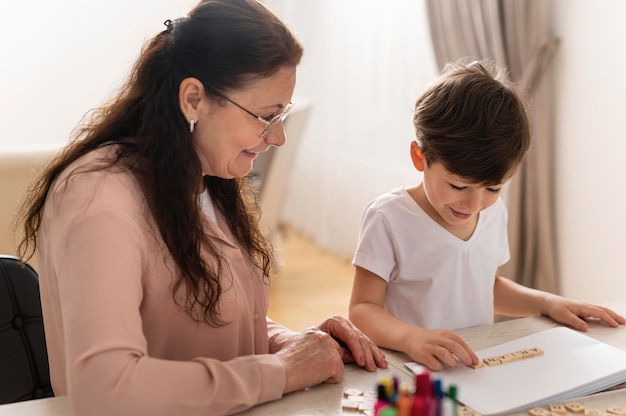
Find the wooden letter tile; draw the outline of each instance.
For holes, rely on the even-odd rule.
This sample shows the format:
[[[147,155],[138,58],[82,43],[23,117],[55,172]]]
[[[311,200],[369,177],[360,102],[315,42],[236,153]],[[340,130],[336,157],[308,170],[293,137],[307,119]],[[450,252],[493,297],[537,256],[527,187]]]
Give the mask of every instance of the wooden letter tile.
[[[573,413],[583,413],[585,409],[584,406],[581,405],[577,403],[570,403],[564,405],[567,410]]]
[[[483,362],[487,365],[489,366],[493,366],[502,364],[502,363],[498,358],[494,357],[485,357],[487,358],[483,358]]]
[[[468,416],[473,414],[474,412],[475,411],[471,408],[467,406],[458,406],[457,409],[457,416]]]
[[[496,356],[482,358],[482,362],[488,366],[494,366],[509,363],[523,359],[539,356],[544,354],[544,352],[541,348],[533,347]],[[483,367],[482,365],[470,365],[468,366],[475,369]]]
[[[541,349],[537,347],[533,347],[526,350],[529,351],[533,357],[544,355],[544,351]]]
[[[549,416],[549,411],[545,409],[541,408],[535,408],[528,410],[528,414],[531,416]]]
[[[556,414],[561,415],[565,415],[567,412],[567,410],[564,405],[560,404],[550,404],[549,406],[550,412]]]
[[[509,354],[505,354],[505,355],[496,356],[495,358],[496,358],[503,364],[509,363],[515,361]]]
[[[523,350],[517,351],[521,356],[524,360],[525,359],[533,357],[533,355],[528,348]]]
[[[504,355],[506,357],[509,359],[509,362],[520,360],[523,358],[518,352],[512,352]]]

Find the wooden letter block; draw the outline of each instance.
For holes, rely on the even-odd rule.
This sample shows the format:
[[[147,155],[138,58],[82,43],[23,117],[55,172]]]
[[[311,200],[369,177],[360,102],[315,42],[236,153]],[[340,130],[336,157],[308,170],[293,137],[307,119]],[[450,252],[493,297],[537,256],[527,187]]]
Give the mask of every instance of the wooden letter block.
[[[621,416],[625,416],[626,414],[626,409],[619,407],[611,407],[607,409],[606,412],[613,415]]]
[[[529,349],[519,350],[518,352],[524,360],[525,359],[533,357],[533,355],[530,351]]]
[[[503,364],[509,363],[515,361],[509,354],[505,354],[505,355],[496,356],[495,358],[497,358]]]
[[[556,414],[561,415],[565,415],[567,412],[567,410],[564,405],[560,404],[553,404],[549,405],[550,412]]]
[[[469,367],[475,369],[484,367],[484,364],[481,362],[476,363],[478,364],[473,364],[469,365]]]
[[[359,396],[363,394],[363,391],[357,389],[351,388],[344,390],[344,396]]]
[[[570,403],[564,405],[567,410],[573,413],[583,413],[585,409],[584,406],[581,405],[577,403]]]
[[[533,357],[545,354],[542,348],[534,347],[512,352],[497,356],[487,357],[482,359],[483,363],[489,366],[494,366],[509,363],[520,360]],[[475,369],[483,367],[482,365],[470,365],[468,366]]]
[[[537,347],[535,347],[527,349],[533,357],[539,356],[544,354],[544,351],[541,349]]]
[[[483,362],[488,366],[490,366],[501,365],[502,363],[498,358],[494,357],[485,357],[487,358],[483,358]]]
[[[473,414],[474,412],[475,411],[471,408],[467,406],[458,406],[457,409],[457,416],[468,416]]]
[[[342,409],[345,409],[358,410],[359,406],[359,404],[352,401],[346,399],[342,399],[341,403],[342,405]]]
[[[604,416],[604,414],[601,410],[593,409],[585,409],[584,411],[584,415],[587,416]]]
[[[510,362],[520,360],[523,358],[518,352],[513,352],[503,355],[508,358],[508,362]]]
[[[541,408],[535,408],[528,410],[528,414],[531,416],[549,416],[549,411],[545,409]]]

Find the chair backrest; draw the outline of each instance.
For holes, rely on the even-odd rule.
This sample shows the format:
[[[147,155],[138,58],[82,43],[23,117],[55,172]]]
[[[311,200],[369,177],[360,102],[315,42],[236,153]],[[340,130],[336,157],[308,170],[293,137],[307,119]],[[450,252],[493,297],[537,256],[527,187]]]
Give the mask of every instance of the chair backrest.
[[[25,196],[25,192],[36,177],[62,148],[59,144],[47,145],[10,144],[12,145],[0,145],[0,253],[8,255],[16,255],[16,242],[12,238],[12,228],[16,213]],[[31,265],[37,269],[36,259],[32,258]]]
[[[38,275],[30,265],[21,263],[15,256],[0,255],[0,404],[53,396],[50,378],[40,298]]]

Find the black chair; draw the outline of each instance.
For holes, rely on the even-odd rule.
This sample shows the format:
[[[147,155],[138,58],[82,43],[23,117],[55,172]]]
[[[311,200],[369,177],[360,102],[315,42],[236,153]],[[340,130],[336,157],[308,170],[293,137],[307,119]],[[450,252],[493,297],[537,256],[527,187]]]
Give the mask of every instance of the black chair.
[[[0,404],[53,396],[49,373],[49,368],[40,299],[38,276],[34,269],[27,264],[23,264],[14,256],[0,255]]]

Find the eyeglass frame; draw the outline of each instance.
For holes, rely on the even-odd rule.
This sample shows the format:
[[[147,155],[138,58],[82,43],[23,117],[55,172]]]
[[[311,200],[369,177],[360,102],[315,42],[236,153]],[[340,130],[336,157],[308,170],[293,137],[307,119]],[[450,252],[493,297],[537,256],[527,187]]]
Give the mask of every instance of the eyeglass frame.
[[[265,124],[265,128],[261,134],[261,138],[265,138],[268,132],[277,125],[281,122],[283,122],[290,112],[294,106],[294,103],[290,101],[284,108],[284,110],[274,116],[269,120],[254,113],[250,111],[236,102],[224,95],[215,91],[213,91],[214,94],[226,100],[237,107],[244,111],[257,120]]]

